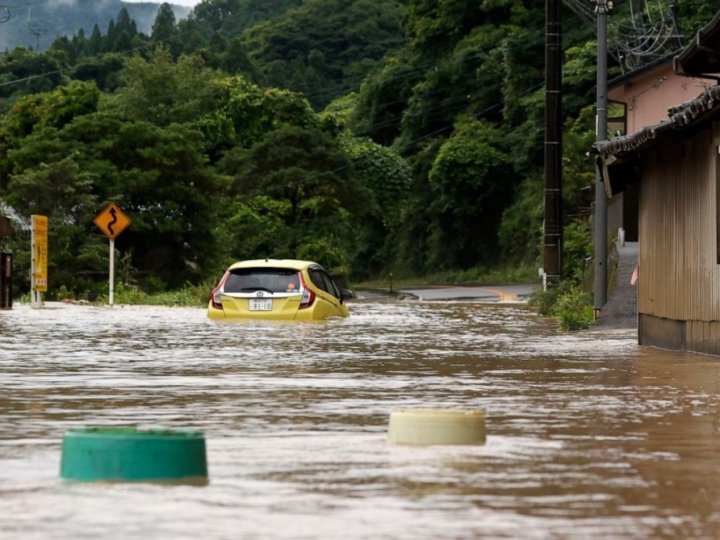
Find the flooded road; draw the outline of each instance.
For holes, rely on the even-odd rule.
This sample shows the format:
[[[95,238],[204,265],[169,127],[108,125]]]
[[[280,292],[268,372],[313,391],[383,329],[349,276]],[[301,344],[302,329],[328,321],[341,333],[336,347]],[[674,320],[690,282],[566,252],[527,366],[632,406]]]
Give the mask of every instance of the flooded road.
[[[94,307],[51,304],[40,310],[20,305],[0,316],[0,538],[40,539],[57,538],[245,539],[720,538],[720,360],[637,347],[634,332],[560,335],[553,326],[519,305],[360,299],[352,303],[350,319],[306,324],[209,322],[201,309],[142,307]],[[146,484],[70,483],[59,480],[62,433],[72,427],[127,426],[202,429],[207,439],[210,484],[204,487]],[[438,446],[423,448],[394,446],[386,441],[388,415],[401,407],[484,408],[487,418],[487,444],[479,447]]]

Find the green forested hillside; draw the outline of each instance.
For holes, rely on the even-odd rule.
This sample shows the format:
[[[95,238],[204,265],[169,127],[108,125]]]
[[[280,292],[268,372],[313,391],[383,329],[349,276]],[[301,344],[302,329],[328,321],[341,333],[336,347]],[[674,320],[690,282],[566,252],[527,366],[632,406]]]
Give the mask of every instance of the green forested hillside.
[[[357,89],[365,77],[377,67],[384,56],[405,42],[400,23],[404,10],[402,4],[395,0],[380,2],[373,0],[306,0],[302,6],[290,11],[282,18],[256,25],[244,34],[244,42],[251,60],[258,66],[264,83],[273,86],[282,86],[304,93],[315,107],[323,107],[334,98]]]
[[[5,51],[20,47],[31,48],[38,51],[46,50],[57,37],[77,34],[81,29],[87,34],[91,33],[93,26],[97,24],[103,31],[107,29],[109,22],[115,19],[121,9],[125,7],[141,32],[149,33],[159,6],[159,2],[126,3],[121,0],[76,0],[70,1],[52,0],[8,3],[0,7],[0,49]],[[173,10],[177,18],[185,18],[190,10],[182,6],[173,6]]]
[[[134,222],[116,243],[124,281],[155,290],[214,280],[229,261],[252,257],[303,257],[317,260],[358,280],[386,275],[407,276],[447,271],[471,273],[501,265],[531,266],[539,260],[541,235],[544,80],[544,4],[532,1],[420,0],[205,0],[183,21],[164,3],[148,32],[141,32],[128,10],[121,9],[109,26],[59,39],[44,53],[18,48],[0,58],[0,200],[25,218],[36,212],[50,216],[50,272],[51,286],[89,295],[103,286],[107,246],[91,220],[110,200],[118,203]],[[565,150],[564,190],[569,249],[584,257],[587,225],[577,194],[594,183],[594,169],[586,153],[594,138],[595,54],[593,27],[568,9],[563,11]],[[707,6],[701,1],[678,2],[678,19],[688,35],[707,21]],[[28,266],[28,241],[21,233],[11,243],[20,267]]]

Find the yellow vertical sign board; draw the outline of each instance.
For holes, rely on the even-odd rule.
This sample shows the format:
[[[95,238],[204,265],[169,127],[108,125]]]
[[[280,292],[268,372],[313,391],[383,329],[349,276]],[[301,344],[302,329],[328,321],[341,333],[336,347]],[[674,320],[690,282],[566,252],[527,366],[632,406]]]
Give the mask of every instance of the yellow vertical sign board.
[[[39,215],[32,215],[32,289],[37,292],[46,292],[48,283],[48,220],[47,216]]]

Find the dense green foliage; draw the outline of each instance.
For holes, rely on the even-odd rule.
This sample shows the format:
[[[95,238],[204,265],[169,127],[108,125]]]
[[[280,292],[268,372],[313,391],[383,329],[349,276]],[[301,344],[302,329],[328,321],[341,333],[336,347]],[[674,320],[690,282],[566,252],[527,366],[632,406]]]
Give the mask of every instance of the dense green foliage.
[[[556,317],[562,330],[577,330],[586,329],[591,326],[594,320],[593,300],[588,280],[591,275],[589,269],[593,248],[590,231],[589,222],[585,220],[575,220],[569,222],[564,228],[564,278],[561,283],[545,289],[539,288],[531,296],[529,304],[541,315]]]
[[[259,68],[261,82],[271,86],[282,86],[304,93],[313,105],[322,107],[335,98],[357,88],[369,71],[376,67],[387,52],[396,48],[404,41],[399,25],[403,12],[401,4],[395,0],[306,0],[301,6],[288,12],[283,18],[258,24],[245,33],[244,42],[249,56]]]
[[[392,272],[397,277],[441,273],[472,277],[494,267],[530,267],[539,261],[543,213],[544,3],[528,0],[203,0],[185,20],[164,3],[151,24],[142,30],[125,7],[108,25],[58,38],[46,52],[17,48],[0,57],[0,198],[26,220],[33,212],[50,216],[50,288],[88,297],[100,292],[106,269],[106,242],[91,220],[110,200],[119,203],[133,223],[116,241],[121,279],[130,295],[213,281],[232,260],[254,257],[299,257],[319,260],[333,271],[366,280]],[[589,255],[586,193],[591,192],[595,172],[586,152],[593,140],[595,68],[593,29],[565,10],[564,190],[566,273],[570,287],[583,284],[585,260]],[[709,17],[705,3],[687,0],[680,5],[681,23],[693,31]],[[27,275],[28,239],[20,233],[12,242],[20,275]],[[568,310],[581,299],[577,294],[568,298]]]

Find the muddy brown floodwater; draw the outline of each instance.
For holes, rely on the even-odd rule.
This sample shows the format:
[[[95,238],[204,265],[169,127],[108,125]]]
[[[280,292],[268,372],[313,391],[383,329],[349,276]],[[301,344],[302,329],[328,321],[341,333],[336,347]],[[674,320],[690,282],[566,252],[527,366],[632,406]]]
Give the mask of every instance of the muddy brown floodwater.
[[[158,539],[265,539],[690,538],[720,538],[720,362],[713,358],[638,347],[633,332],[564,334],[520,305],[359,299],[351,304],[351,318],[320,323],[213,323],[201,309],[142,307],[97,307],[51,304],[40,310],[21,305],[0,315],[0,538],[19,539],[143,538]],[[207,439],[210,483],[206,486],[111,483],[69,483],[58,478],[62,436],[69,427],[126,426],[200,429]],[[487,444],[479,447],[440,446],[423,448],[392,446],[386,439],[389,414],[400,407],[482,408],[487,414]]]

